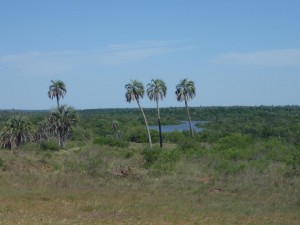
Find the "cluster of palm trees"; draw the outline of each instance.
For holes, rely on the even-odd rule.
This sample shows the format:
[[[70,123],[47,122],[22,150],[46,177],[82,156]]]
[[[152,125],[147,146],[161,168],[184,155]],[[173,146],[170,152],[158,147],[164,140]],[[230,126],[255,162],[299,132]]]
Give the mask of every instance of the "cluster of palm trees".
[[[66,142],[69,137],[71,133],[72,128],[78,121],[76,110],[72,107],[66,105],[62,105],[60,106],[59,100],[64,97],[67,91],[65,84],[61,80],[57,80],[55,81],[51,80],[51,85],[49,86],[48,97],[52,99],[55,98],[57,101],[57,108],[51,111],[49,116],[48,117],[48,128],[50,133],[54,134],[58,139],[59,144],[60,148],[66,147],[65,146]]]
[[[76,110],[72,107],[65,105],[60,105],[60,99],[66,95],[67,91],[65,84],[60,80],[51,80],[48,92],[48,97],[51,99],[56,99],[57,107],[51,111],[46,120],[38,123],[34,130],[32,123],[24,117],[17,115],[12,116],[7,122],[0,134],[0,146],[6,148],[18,148],[23,144],[30,141],[43,141],[53,137],[57,138],[60,148],[64,147],[68,138],[69,138],[73,127],[78,121]],[[160,147],[162,147],[162,141],[161,122],[159,105],[159,101],[165,97],[167,92],[167,87],[164,81],[159,79],[152,79],[151,81],[147,86],[146,92],[149,99],[155,101],[157,110],[160,141]],[[152,147],[151,135],[145,114],[140,103],[140,98],[143,98],[145,91],[143,84],[137,80],[132,80],[127,84],[125,85],[126,91],[125,95],[127,102],[136,101],[144,119],[148,134],[149,145]],[[184,78],[176,87],[175,95],[178,101],[184,101],[188,117],[190,128],[190,132],[192,137],[194,136],[187,102],[195,96],[195,85],[193,81]],[[119,135],[117,128],[118,124],[113,124],[112,127],[116,134]]]
[[[18,148],[23,144],[29,141],[33,140],[32,130],[33,128],[31,124],[27,118],[19,116],[20,115],[14,115],[8,120],[6,124],[2,130],[0,137],[0,142],[2,147],[11,149],[12,148]]]
[[[158,102],[163,99],[166,95],[167,91],[167,87],[164,81],[160,79],[152,79],[150,83],[147,84],[147,95],[149,99],[155,101],[157,110],[158,122],[159,127],[160,147],[162,147],[162,141],[161,122],[159,106]],[[137,80],[132,80],[125,85],[126,93],[125,95],[127,102],[136,101],[144,119],[148,135],[149,144],[152,148],[152,143],[151,136],[147,120],[144,112],[141,106],[140,102],[140,98],[144,98],[145,90],[143,84]],[[196,96],[196,91],[194,82],[188,79],[182,79],[176,87],[176,92],[175,90],[176,97],[178,101],[184,101],[188,117],[189,124],[191,136],[194,137],[194,133],[191,124],[191,119],[188,106],[188,101]]]
[[[60,80],[52,80],[49,87],[48,96],[51,99],[56,99],[57,103],[57,108],[53,109],[50,113],[45,121],[39,122],[35,128],[35,130],[33,126],[27,118],[17,115],[12,116],[7,122],[0,134],[0,141],[1,147],[8,148],[19,148],[23,144],[27,142],[34,141],[38,142],[39,141],[47,140],[53,137],[57,138],[60,148],[65,147],[66,142],[70,135],[73,127],[78,121],[77,114],[74,108],[70,107],[66,105],[60,105],[60,99],[64,97],[67,91],[65,84]]]

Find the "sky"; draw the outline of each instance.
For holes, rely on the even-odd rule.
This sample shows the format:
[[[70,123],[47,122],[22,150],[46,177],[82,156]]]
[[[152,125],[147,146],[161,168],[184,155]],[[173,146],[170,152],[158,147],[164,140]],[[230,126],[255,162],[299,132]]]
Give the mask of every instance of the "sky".
[[[135,78],[143,83],[145,87],[153,79],[163,79],[167,85],[167,96],[159,103],[161,107],[184,107],[184,103],[176,101],[175,88],[179,81],[186,78],[195,82],[197,96],[189,101],[189,106],[232,106],[241,105],[246,106],[269,105],[300,105],[300,0],[294,0],[162,0],[0,0],[0,75],[1,81],[0,96],[0,109],[27,109],[31,110],[48,109],[56,106],[56,102],[48,98],[47,94],[51,80],[61,80],[66,84],[67,94],[60,102],[80,109],[111,108],[137,108],[136,102],[127,103],[125,97],[125,85]],[[142,107],[156,107],[145,95],[141,102]]]

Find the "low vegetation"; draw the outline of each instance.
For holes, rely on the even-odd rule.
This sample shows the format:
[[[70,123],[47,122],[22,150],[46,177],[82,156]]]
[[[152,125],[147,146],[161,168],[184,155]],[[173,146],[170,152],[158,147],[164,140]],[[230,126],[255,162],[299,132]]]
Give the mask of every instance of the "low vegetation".
[[[192,139],[189,131],[163,133],[164,146],[160,148],[159,132],[151,131],[153,147],[148,147],[148,136],[143,119],[135,109],[78,110],[78,122],[71,131],[65,146],[61,150],[56,136],[36,141],[29,139],[17,148],[3,148],[0,152],[0,224],[296,224],[300,222],[300,107],[292,106],[284,107],[208,107],[190,108],[190,113],[194,120],[209,121],[200,125],[205,128],[203,132],[195,133]],[[9,119],[17,115],[30,122],[31,132],[35,133],[43,120],[48,117],[49,112],[2,111],[0,115],[0,129],[5,128]],[[178,123],[185,119],[184,108],[161,108],[162,124]],[[144,109],[150,124],[157,123],[157,113],[155,109]]]

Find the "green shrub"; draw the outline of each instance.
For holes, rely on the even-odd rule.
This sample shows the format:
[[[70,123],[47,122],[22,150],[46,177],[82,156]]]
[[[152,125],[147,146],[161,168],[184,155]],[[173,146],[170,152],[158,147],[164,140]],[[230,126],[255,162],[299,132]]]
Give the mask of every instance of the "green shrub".
[[[54,141],[42,141],[40,144],[40,148],[45,151],[47,150],[54,151],[58,151],[60,149],[58,143]]]
[[[71,139],[73,141],[83,142],[83,143],[92,138],[92,134],[91,130],[85,129],[81,127],[78,126],[72,130],[72,134]]]
[[[119,140],[112,137],[99,137],[94,140],[94,144],[103,145],[114,147],[126,148],[129,147],[129,143],[125,141]]]
[[[158,159],[154,162],[153,167],[155,169],[157,169],[165,171],[169,171],[173,169],[176,163],[180,158],[180,156],[179,151],[175,150],[170,150],[172,151],[162,151]]]
[[[142,153],[143,156],[146,163],[145,164],[145,165],[147,168],[154,164],[154,162],[156,162],[160,156],[160,155],[162,151],[162,149],[157,147],[153,147],[155,148],[145,148]]]
[[[150,130],[151,138],[153,143],[155,143],[159,142],[159,131],[154,130]]]
[[[248,160],[254,157],[255,152],[248,148],[246,149],[241,149],[233,147],[234,148],[229,148],[222,151],[222,156],[223,154],[224,158],[231,160],[236,160],[234,161],[241,160]]]
[[[281,141],[276,138],[271,138],[262,143],[264,150],[265,157],[270,160],[274,161],[287,162],[292,156],[296,149],[295,150],[295,146],[292,146],[286,143],[282,143]]]
[[[187,159],[191,160],[195,159],[193,160],[198,160],[204,156],[210,153],[209,151],[201,146],[200,146],[196,149],[193,148],[184,150],[184,154]]]
[[[184,134],[182,132],[176,131],[172,131],[174,132],[164,133],[163,132],[163,137],[164,141],[176,143],[178,143],[184,140],[185,138]]]
[[[231,148],[244,149],[248,147],[252,144],[252,138],[248,135],[244,135],[239,133],[236,133],[229,135],[220,139],[217,144],[215,149],[222,150]]]
[[[141,143],[145,143],[148,142],[148,136],[147,131],[144,127],[140,126],[138,127],[137,127],[130,129],[127,133],[127,140],[131,142]]]
[[[145,167],[148,168],[152,167],[152,168],[165,171],[173,169],[176,162],[180,159],[180,155],[179,151],[175,150],[170,150],[162,149],[158,147],[150,149],[151,148],[146,148],[142,153],[146,163],[145,162]]]
[[[185,138],[179,142],[178,145],[180,149],[184,151],[194,149],[192,150],[196,150],[200,147],[199,142],[196,142],[195,139],[191,138]]]
[[[288,173],[287,174],[287,175],[292,176],[300,176],[300,149],[298,148],[299,149],[295,149],[292,154],[290,158],[287,162],[287,163],[290,167],[290,169]]]
[[[231,161],[227,159],[221,159],[215,164],[214,168],[216,172],[222,175],[235,175],[244,171],[246,168],[247,167],[245,163],[243,162],[237,162]]]

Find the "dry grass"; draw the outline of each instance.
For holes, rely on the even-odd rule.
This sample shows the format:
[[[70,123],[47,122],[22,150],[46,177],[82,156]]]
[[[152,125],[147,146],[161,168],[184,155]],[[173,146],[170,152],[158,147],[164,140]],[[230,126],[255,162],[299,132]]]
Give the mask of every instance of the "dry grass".
[[[136,155],[128,159],[123,157],[124,153],[117,152],[122,150],[96,149],[92,148],[88,152],[72,151],[53,154],[46,161],[45,154],[37,154],[33,152],[26,152],[22,154],[15,154],[11,152],[1,151],[0,156],[6,163],[5,171],[0,172],[0,224],[6,225],[13,224],[169,224],[281,224],[300,225],[300,209],[299,178],[286,178],[273,171],[261,175],[248,171],[240,175],[223,179],[217,179],[211,176],[211,171],[203,170],[204,161],[193,162],[182,159],[177,163],[174,170],[156,175],[147,171],[141,167],[140,157]],[[82,165],[92,157],[97,156],[97,150],[103,157],[102,165],[99,170],[103,174],[92,176],[84,172]],[[132,167],[132,173],[125,177],[115,174],[121,164]],[[71,168],[69,160],[74,163]]]

